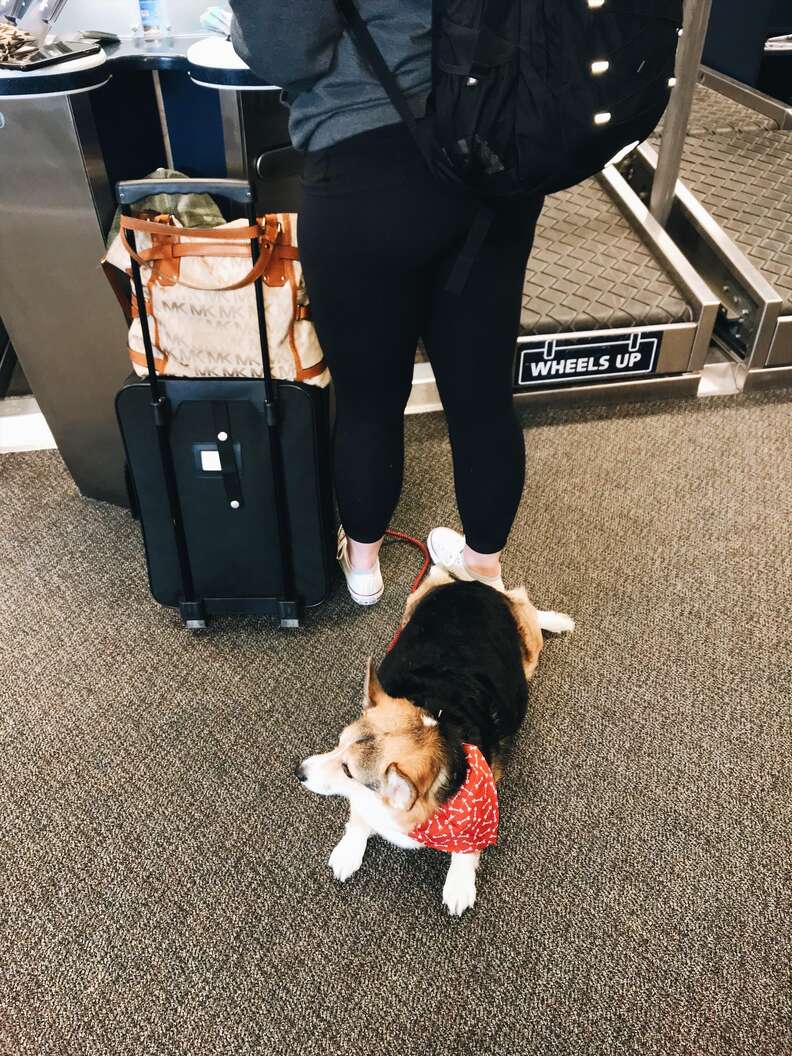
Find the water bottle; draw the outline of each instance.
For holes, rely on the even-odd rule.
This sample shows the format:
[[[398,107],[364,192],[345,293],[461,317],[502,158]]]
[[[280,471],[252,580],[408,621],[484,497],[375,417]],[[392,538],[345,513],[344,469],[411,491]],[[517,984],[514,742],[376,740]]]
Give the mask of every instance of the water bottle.
[[[171,28],[166,9],[166,0],[138,0],[140,19],[140,24],[143,35],[146,40],[157,40],[170,34]]]

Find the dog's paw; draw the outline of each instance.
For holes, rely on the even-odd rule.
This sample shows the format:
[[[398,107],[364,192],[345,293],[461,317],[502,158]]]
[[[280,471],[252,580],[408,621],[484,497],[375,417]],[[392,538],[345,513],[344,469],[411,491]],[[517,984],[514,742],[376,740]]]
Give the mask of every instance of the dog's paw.
[[[476,887],[475,872],[469,874],[468,872],[450,870],[445,882],[443,893],[443,902],[451,916],[459,916],[466,910],[473,907],[476,897]]]
[[[328,863],[336,880],[343,882],[349,879],[360,867],[363,860],[365,845],[361,847],[359,841],[344,838],[336,846],[330,856]]]
[[[539,610],[537,613],[541,629],[557,634],[566,633],[572,633],[575,629],[575,620],[570,616],[561,612]]]

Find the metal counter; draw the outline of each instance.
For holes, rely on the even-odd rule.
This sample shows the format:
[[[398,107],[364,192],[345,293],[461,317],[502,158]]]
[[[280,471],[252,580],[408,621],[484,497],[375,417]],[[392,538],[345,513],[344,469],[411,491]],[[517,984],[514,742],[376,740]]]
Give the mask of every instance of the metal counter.
[[[104,248],[102,233],[111,218],[113,207],[87,93],[101,87],[111,76],[106,62],[90,71],[55,67],[36,76],[0,78],[0,312],[18,357],[68,467],[82,494],[117,502],[124,500],[123,469],[119,436],[110,412],[114,394],[127,372],[125,324],[98,264]]]
[[[194,36],[151,45],[128,41],[109,49],[98,64],[62,64],[33,73],[0,76],[0,313],[21,364],[65,462],[82,495],[125,505],[126,501],[122,452],[114,411],[114,396],[129,372],[126,327],[117,302],[99,266],[114,209],[113,197],[92,111],[90,93],[100,91],[119,70],[186,69],[186,51]],[[136,134],[135,122],[129,120],[130,135]]]

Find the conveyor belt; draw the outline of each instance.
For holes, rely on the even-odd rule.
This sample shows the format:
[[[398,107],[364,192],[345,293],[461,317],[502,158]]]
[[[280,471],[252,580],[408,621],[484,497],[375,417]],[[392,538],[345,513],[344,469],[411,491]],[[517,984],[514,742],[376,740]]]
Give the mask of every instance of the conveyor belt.
[[[789,188],[792,163],[792,134],[783,132],[754,132],[687,140],[680,176],[693,193],[784,299],[783,315],[792,314],[792,199]]]
[[[598,181],[590,180],[570,190],[549,197],[538,226],[535,244],[526,275],[521,326],[522,335],[561,333],[621,327],[651,326],[690,321],[693,314],[668,277]]]
[[[779,126],[777,121],[728,98],[719,92],[698,83],[696,87],[688,130],[688,137],[701,137],[716,134],[728,134],[734,132],[744,132],[768,130],[778,130]],[[662,120],[657,131],[661,130],[663,126]]]

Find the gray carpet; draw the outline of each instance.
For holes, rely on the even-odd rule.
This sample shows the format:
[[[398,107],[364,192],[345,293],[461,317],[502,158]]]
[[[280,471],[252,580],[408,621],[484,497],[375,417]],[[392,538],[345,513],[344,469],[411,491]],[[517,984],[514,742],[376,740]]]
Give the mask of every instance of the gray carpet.
[[[195,638],[149,599],[136,525],[120,510],[79,500],[54,452],[0,457],[0,1052],[3,1056],[212,1054],[569,1056],[781,1056],[792,1051],[791,808],[792,403],[769,396],[526,415],[529,481],[508,557],[507,579],[525,581],[537,602],[575,614],[577,634],[550,642],[532,692],[532,710],[502,790],[502,841],[484,860],[474,913],[453,921],[440,910],[444,860],[432,851],[411,855],[374,842],[361,872],[344,887],[332,881],[325,862],[342,826],[342,805],[302,793],[290,773],[298,756],[330,745],[340,725],[355,714],[366,654],[382,655],[414,572],[415,554],[392,544],[383,557],[390,591],[376,611],[357,610],[340,592],[293,637],[264,622],[228,619]],[[408,481],[397,524],[420,532],[454,517],[448,450],[441,418],[410,419]]]

